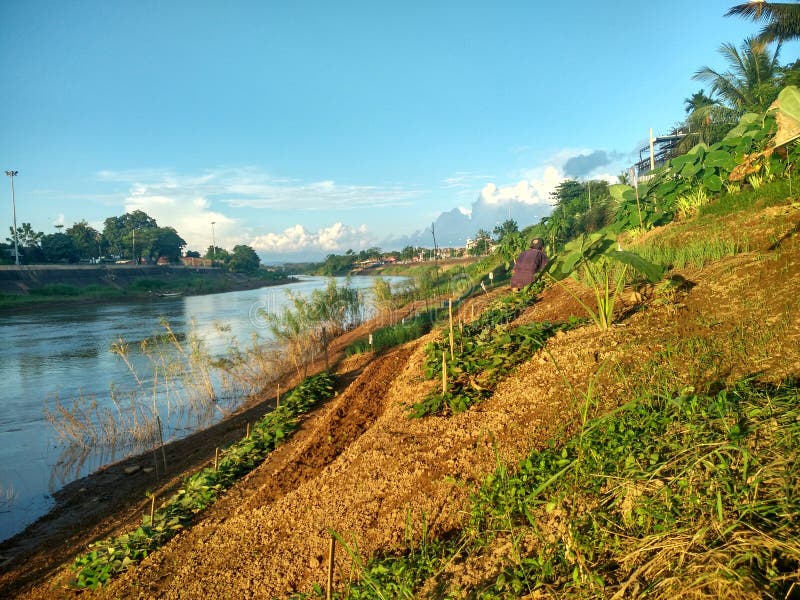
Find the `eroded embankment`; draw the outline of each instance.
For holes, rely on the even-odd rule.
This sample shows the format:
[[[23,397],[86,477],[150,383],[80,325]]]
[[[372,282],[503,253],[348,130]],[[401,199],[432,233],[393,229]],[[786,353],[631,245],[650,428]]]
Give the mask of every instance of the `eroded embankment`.
[[[493,397],[456,416],[407,420],[407,408],[438,384],[423,378],[424,338],[371,364],[349,388],[307,420],[304,429],[222,499],[191,529],[93,596],[115,598],[282,598],[324,582],[329,529],[336,530],[365,556],[402,545],[409,525],[418,540],[423,519],[435,536],[465,525],[470,492],[501,461],[513,465],[532,450],[567,438],[579,428],[581,410],[591,393],[593,415],[630,401],[642,388],[655,386],[711,388],[754,374],[769,382],[800,374],[800,254],[791,239],[773,252],[764,247],[701,267],[677,271],[687,285],[653,291],[646,304],[619,307],[626,316],[606,333],[586,327],[551,337],[546,352],[538,352],[499,385]],[[552,287],[520,320],[557,320],[580,314],[579,306],[560,287]],[[63,585],[70,572],[65,569],[58,578],[45,581],[21,597],[46,598],[71,595],[50,586]],[[485,578],[481,565],[453,565],[452,577],[466,587]],[[340,550],[336,558],[335,584],[339,590],[353,574],[352,559]]]

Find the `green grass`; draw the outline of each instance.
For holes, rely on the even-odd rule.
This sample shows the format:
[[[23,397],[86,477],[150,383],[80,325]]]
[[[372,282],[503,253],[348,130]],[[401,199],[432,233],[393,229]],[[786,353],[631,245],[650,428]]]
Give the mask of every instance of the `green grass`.
[[[609,415],[587,422],[580,434],[562,444],[533,452],[512,470],[501,463],[472,496],[469,525],[449,537],[374,557],[360,567],[361,579],[342,594],[341,598],[513,598],[537,592],[558,598],[631,597],[671,598],[691,591],[692,597],[783,598],[796,594],[800,573],[800,382],[791,379],[776,387],[746,380],[714,395],[685,395],[642,398]],[[482,564],[483,580],[463,585],[453,575],[469,564]]]
[[[346,356],[351,356],[357,354],[373,351],[378,352],[421,337],[430,331],[434,314],[423,314],[402,323],[377,329],[372,334],[373,342],[370,347],[368,338],[361,339],[348,346],[345,351]]]
[[[716,201],[703,205],[698,212],[700,217],[719,217],[743,211],[750,212],[770,206],[785,204],[789,199],[800,197],[800,178],[793,176],[789,178],[777,178],[770,182],[765,183],[757,189],[745,189],[732,193],[723,193]]]
[[[688,242],[684,240],[659,242],[637,245],[632,248],[644,258],[661,266],[676,269],[691,267],[701,268],[711,262],[730,256],[749,251],[749,241],[746,235],[732,235],[726,232],[719,231],[710,235],[706,235],[696,240]]]

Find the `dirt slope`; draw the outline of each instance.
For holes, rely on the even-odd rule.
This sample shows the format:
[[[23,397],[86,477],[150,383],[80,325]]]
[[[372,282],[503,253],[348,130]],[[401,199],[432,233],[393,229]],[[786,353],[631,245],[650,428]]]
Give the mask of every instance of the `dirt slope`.
[[[468,498],[476,483],[495,468],[498,460],[514,463],[531,451],[576,431],[580,409],[589,393],[596,413],[628,401],[643,386],[667,385],[715,388],[752,373],[773,382],[789,375],[800,376],[800,246],[796,237],[800,210],[791,206],[763,211],[751,232],[750,252],[675,274],[681,278],[646,292],[647,302],[619,307],[625,318],[606,333],[587,326],[550,339],[546,352],[536,353],[499,387],[491,399],[460,415],[407,420],[405,406],[422,398],[435,383],[421,377],[425,338],[380,356],[363,366],[363,359],[342,362],[338,369],[344,373],[364,368],[351,385],[306,421],[301,431],[211,508],[193,528],[100,591],[87,595],[108,598],[286,598],[296,591],[309,592],[314,583],[323,583],[330,528],[357,545],[363,556],[402,545],[408,523],[418,532],[423,515],[435,535],[464,524]],[[583,313],[578,304],[559,287],[547,289],[519,321],[558,320]],[[23,598],[70,597],[63,587],[69,572],[64,570],[18,595]],[[339,550],[334,578],[339,589],[352,575],[351,558]],[[452,575],[463,586],[480,579],[479,566]],[[472,308],[467,304],[461,314],[470,316]]]

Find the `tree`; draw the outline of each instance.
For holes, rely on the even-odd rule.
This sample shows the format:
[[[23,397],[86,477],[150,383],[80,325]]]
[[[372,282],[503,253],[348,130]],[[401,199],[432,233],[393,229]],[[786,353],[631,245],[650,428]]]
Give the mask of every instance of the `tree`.
[[[19,246],[28,247],[39,246],[41,240],[44,235],[44,232],[36,232],[32,227],[30,223],[23,222],[20,227],[17,228],[17,242]],[[13,227],[9,227],[10,237],[6,239],[12,244],[14,240],[14,231]]]
[[[704,90],[701,89],[688,98],[684,99],[685,110],[687,114],[691,114],[701,108],[715,104],[715,100],[706,94]]]
[[[219,264],[226,266],[228,265],[232,255],[225,249],[217,246],[209,245],[205,254],[204,258],[211,260],[213,265]]]
[[[35,231],[30,224],[24,222],[17,229],[17,244],[19,253],[27,264],[31,264],[41,262],[44,258],[40,245],[44,233]],[[13,247],[14,241],[14,228],[9,226],[10,236],[7,240]]]
[[[44,235],[41,239],[41,248],[44,260],[50,263],[58,263],[62,262],[73,263],[77,262],[79,257],[79,252],[74,240],[69,234],[59,233]]]
[[[253,274],[257,272],[260,265],[260,259],[255,251],[250,246],[244,245],[238,245],[234,247],[229,264],[229,268],[231,271],[249,274]]]
[[[169,227],[154,229],[155,236],[151,243],[149,254],[150,262],[156,261],[159,258],[163,257],[173,263],[179,263],[182,249],[186,246],[186,242],[179,236],[174,228]]]
[[[142,249],[151,244],[155,236],[148,235],[149,230],[158,228],[156,220],[139,210],[116,217],[110,217],[104,221],[103,237],[108,244],[109,252],[115,255],[133,257],[135,239],[137,258],[143,254]]]
[[[401,260],[408,261],[412,260],[416,256],[418,255],[418,249],[413,247],[409,245],[405,247],[401,250],[400,256]]]
[[[189,258],[200,258],[201,256],[199,252],[197,251],[192,250],[188,250],[187,252],[186,250],[185,256]]]
[[[95,229],[88,224],[85,219],[75,223],[63,232],[73,239],[79,258],[84,259],[95,258],[100,256],[100,246],[101,234]]]
[[[479,256],[488,254],[492,241],[490,234],[485,229],[479,229],[475,236],[474,242],[472,246],[469,250],[469,254]]]
[[[701,68],[693,74],[693,79],[711,82],[711,94],[719,97],[721,101],[740,115],[746,112],[765,112],[771,103],[776,99],[779,92],[779,79],[783,72],[778,60],[780,49],[780,43],[771,54],[766,44],[753,38],[748,38],[742,45],[741,51],[732,43],[723,44],[719,50],[729,65],[729,70],[723,73],[706,66]]]
[[[750,19],[755,22],[766,22],[766,24],[756,38],[761,42],[784,41],[800,38],[800,3],[780,3],[750,0],[750,2],[733,6],[724,16],[739,16]]]
[[[496,241],[502,241],[505,236],[512,234],[518,233],[519,231],[518,225],[516,221],[512,219],[508,219],[493,229],[493,232],[496,237]]]

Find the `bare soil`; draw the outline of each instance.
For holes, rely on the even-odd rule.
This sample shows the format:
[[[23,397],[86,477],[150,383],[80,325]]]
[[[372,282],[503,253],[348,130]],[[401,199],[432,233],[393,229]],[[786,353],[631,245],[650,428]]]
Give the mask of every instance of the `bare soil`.
[[[672,273],[673,279],[655,287],[626,292],[617,324],[603,333],[588,325],[556,336],[500,385],[492,398],[459,415],[408,420],[406,408],[438,384],[423,377],[424,344],[439,332],[378,356],[335,357],[341,384],[340,394],[308,416],[297,433],[165,547],[100,590],[85,595],[112,598],[285,598],[325,582],[330,529],[339,533],[364,557],[403,546],[409,529],[418,535],[424,519],[433,535],[442,535],[465,524],[470,494],[500,460],[513,464],[532,451],[577,432],[581,407],[590,393],[600,412],[629,401],[640,387],[667,378],[672,387],[690,386],[713,390],[751,374],[769,382],[800,375],[800,211],[796,203],[764,210],[744,224],[737,215],[716,221],[712,227],[747,227],[751,251],[706,266]],[[145,461],[146,457],[120,463],[63,490],[56,511],[0,548],[6,560],[0,580],[0,597],[71,598],[69,564],[93,540],[125,531],[139,521],[148,504],[143,493],[157,482],[142,472],[125,477],[123,467]],[[160,497],[174,488],[185,474],[209,462],[215,448],[243,436],[246,424],[266,412],[270,399],[258,399],[251,407],[216,427],[169,447],[170,478],[158,482]],[[560,286],[551,286],[518,322],[563,320],[585,314],[579,303]],[[335,564],[335,584],[339,589],[356,574],[351,557],[339,549]],[[468,564],[453,568],[452,579],[463,586],[480,580],[487,566]],[[462,319],[477,313],[504,288],[480,296],[459,308]],[[590,294],[572,281],[570,291],[591,302]]]

